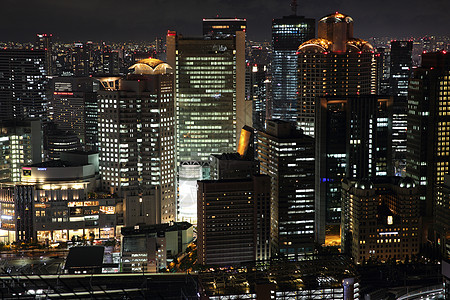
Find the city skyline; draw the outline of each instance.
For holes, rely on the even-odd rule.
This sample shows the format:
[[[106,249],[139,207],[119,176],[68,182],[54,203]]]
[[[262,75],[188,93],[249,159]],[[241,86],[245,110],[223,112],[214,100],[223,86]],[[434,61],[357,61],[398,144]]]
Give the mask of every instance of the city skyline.
[[[20,16],[16,11],[18,2],[6,0],[0,13],[0,26],[10,29],[0,36],[0,40],[33,41],[36,32],[53,32],[55,37],[64,40],[87,40],[94,39],[115,41],[122,40],[138,40],[142,41],[152,39],[156,36],[164,36],[168,30],[175,30],[187,36],[198,35],[202,27],[202,18],[219,16],[228,17],[247,18],[249,39],[258,40],[270,40],[272,19],[292,14],[289,1],[280,2],[271,0],[261,2],[253,0],[242,2],[231,1],[223,2],[211,0],[200,3],[175,1],[170,3],[170,7],[161,3],[129,2],[109,1],[107,6],[99,2],[88,2],[84,0],[75,2],[57,2],[47,0],[21,5]],[[434,0],[425,2],[400,0],[394,2],[380,1],[376,4],[362,4],[354,0],[341,3],[334,0],[321,1],[320,6],[313,3],[298,3],[297,14],[312,18],[319,19],[331,11],[339,11],[353,16],[358,29],[354,34],[363,38],[375,36],[447,35],[450,21],[445,13],[450,10],[450,1]],[[200,4],[203,9],[197,9]]]

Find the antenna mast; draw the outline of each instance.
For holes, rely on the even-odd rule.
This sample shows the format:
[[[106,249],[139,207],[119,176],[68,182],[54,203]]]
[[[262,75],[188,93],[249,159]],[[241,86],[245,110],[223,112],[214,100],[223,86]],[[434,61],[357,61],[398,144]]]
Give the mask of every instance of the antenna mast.
[[[293,15],[297,15],[297,2],[296,0],[292,0],[290,5],[291,7],[291,8]]]

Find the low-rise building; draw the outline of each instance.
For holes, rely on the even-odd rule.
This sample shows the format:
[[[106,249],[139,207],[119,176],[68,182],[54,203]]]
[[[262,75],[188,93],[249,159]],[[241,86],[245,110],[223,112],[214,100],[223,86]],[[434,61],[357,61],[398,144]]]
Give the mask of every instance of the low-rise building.
[[[122,227],[121,232],[123,237],[122,244],[122,272],[156,272],[167,269],[167,263],[171,261],[179,254],[185,251],[187,247],[194,239],[192,224],[185,222],[168,223],[151,225],[138,225],[130,227]]]
[[[53,242],[65,242],[71,240],[88,239],[93,235],[95,239],[107,239],[115,237],[123,220],[122,200],[110,194],[96,194],[95,190],[98,183],[98,153],[86,153],[76,152],[67,156],[65,160],[50,161],[26,166],[22,168],[22,179],[20,183],[11,183],[2,185],[0,192],[0,213],[2,221],[0,235],[0,240],[5,242],[24,241]]]
[[[342,242],[342,251],[351,255],[356,263],[372,260],[384,262],[390,260],[404,260],[418,253],[421,242],[420,237],[421,222],[418,204],[419,200],[418,187],[411,178],[388,177],[378,177],[371,180],[361,180],[357,181],[343,180],[342,185],[342,215],[341,220]]]

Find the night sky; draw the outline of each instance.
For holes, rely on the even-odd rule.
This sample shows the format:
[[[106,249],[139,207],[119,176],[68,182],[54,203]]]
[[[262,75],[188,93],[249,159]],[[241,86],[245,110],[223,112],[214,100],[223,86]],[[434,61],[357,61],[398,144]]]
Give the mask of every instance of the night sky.
[[[202,35],[202,18],[215,16],[248,18],[248,38],[255,40],[269,40],[271,35],[271,19],[291,14],[290,1],[264,0],[1,0],[0,9],[0,41],[34,41],[36,33],[53,33],[60,41],[88,40],[125,41],[132,40],[141,41],[152,40],[157,36],[164,36],[169,28],[190,36]],[[359,0],[339,0],[305,1],[298,0],[298,14],[318,19],[323,16],[336,11],[352,16],[355,22],[355,36],[363,38],[375,36],[393,36],[398,37],[427,35],[450,35],[450,0],[379,0],[375,1]]]

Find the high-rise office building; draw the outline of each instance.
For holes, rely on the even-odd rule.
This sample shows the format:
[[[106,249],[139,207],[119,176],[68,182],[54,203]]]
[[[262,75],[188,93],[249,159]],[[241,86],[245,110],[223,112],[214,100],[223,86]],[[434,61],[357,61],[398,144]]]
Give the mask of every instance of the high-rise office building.
[[[405,173],[406,159],[407,117],[408,106],[407,102],[408,90],[408,81],[411,75],[413,63],[412,57],[413,43],[412,41],[391,41],[390,58],[390,69],[389,88],[390,94],[394,96],[394,109],[392,123],[393,123],[392,130],[393,164],[396,169],[396,174],[400,176]]]
[[[355,181],[343,180],[342,185],[342,245],[343,252],[351,255],[356,263],[361,263],[365,261],[391,261],[404,260],[418,254],[421,243],[420,235],[421,223],[419,216],[418,201],[418,187],[412,178],[386,177],[380,177],[373,180],[361,180]]]
[[[450,174],[445,174],[443,183],[437,186],[436,200],[434,208],[435,224],[435,242],[437,246],[442,257],[446,258],[450,258],[450,218],[448,217],[450,214]]]
[[[277,241],[280,253],[290,258],[294,258],[313,251],[314,237],[314,218],[315,213],[314,200],[315,195],[314,178],[314,139],[295,128],[295,122],[289,122],[278,120],[268,120],[265,131],[258,132],[257,153],[257,158],[260,162],[260,173],[269,175],[271,179],[271,217],[275,226]]]
[[[115,51],[111,49],[111,48],[107,46],[103,46],[103,47],[100,52],[99,57],[99,61],[98,65],[96,69],[96,73],[102,75],[118,75],[120,72],[120,64],[119,53],[116,49]]]
[[[246,19],[236,18],[229,18],[218,17],[214,18],[203,18],[203,35],[212,37],[213,36],[229,36],[236,35],[236,31],[241,31],[245,32],[247,27],[246,23]]]
[[[71,71],[74,76],[88,76],[93,74],[93,67],[94,61],[93,57],[92,44],[90,43],[75,43],[73,48],[71,50],[70,63]]]
[[[306,41],[298,49],[298,83],[297,126],[303,129],[307,135],[314,136],[314,114],[316,97],[337,95],[339,96],[354,95],[376,94],[377,83],[376,78],[376,62],[373,47],[366,41],[353,37],[353,19],[349,16],[337,13],[323,17],[318,24],[318,38]]]
[[[41,123],[39,120],[29,121],[18,121],[14,120],[10,121],[4,121],[0,122],[0,182],[21,182],[21,168],[25,165],[33,163],[38,163],[42,161],[43,149],[43,137]]]
[[[268,70],[266,65],[251,64],[247,63],[246,72],[246,100],[252,102],[252,109],[253,115],[252,119],[253,127],[258,130],[264,130],[265,122],[268,117],[269,109],[270,102],[269,101],[270,97],[268,92],[271,90],[267,88],[269,84],[268,77]]]
[[[409,82],[408,97],[408,126],[407,135],[406,174],[418,182],[420,186],[421,213],[425,216],[425,224],[431,224],[436,193],[436,186],[444,182],[444,175],[449,172],[450,150],[449,140],[450,136],[450,103],[449,98],[450,78],[450,54],[443,52],[423,53],[422,58],[422,66],[414,70]]]
[[[53,43],[52,42],[52,34],[49,34],[45,33],[43,34],[38,34],[36,35],[36,39],[35,48],[37,49],[44,50],[45,52],[45,61],[46,71],[47,75],[53,75],[54,71],[53,59],[52,52]]]
[[[185,220],[195,224],[196,220],[195,212],[191,209],[196,207],[196,200],[195,181],[203,179],[209,179],[209,159],[211,154],[231,153],[236,151],[236,146],[241,128],[246,124],[251,126],[252,119],[251,110],[252,101],[245,101],[245,32],[236,30],[235,35],[210,37],[188,38],[169,31],[167,37],[167,53],[168,63],[175,68],[176,84],[177,151],[179,182],[179,211],[180,221]]]
[[[301,16],[292,15],[286,16],[280,19],[273,19],[272,24],[272,45],[273,49],[272,66],[272,99],[271,118],[292,121],[297,120],[297,93],[298,89],[297,70],[298,66],[297,61],[297,49],[302,43],[315,37],[315,20]]]
[[[174,221],[176,216],[176,193],[175,164],[176,160],[175,145],[175,123],[174,80],[170,65],[155,59],[148,59],[140,61],[129,68],[129,74],[124,78],[104,78],[100,80],[103,90],[98,90],[100,168],[103,189],[124,197],[125,213],[125,225],[130,226],[140,223],[154,224]]]
[[[410,75],[412,67],[412,55],[413,41],[391,41],[390,60],[390,78],[391,94],[395,96],[401,96],[406,97],[408,94],[408,82]]]
[[[90,77],[57,77],[52,80],[52,88],[53,94],[50,99],[48,112],[49,120],[53,121],[61,130],[69,130],[74,132],[78,137],[79,141],[86,150],[97,150],[98,121],[97,100],[97,92],[99,88],[99,81]]]
[[[1,120],[36,118],[45,118],[47,109],[47,98],[45,89],[47,82],[46,54],[45,50],[5,49],[0,49],[0,80],[0,116]]]
[[[198,227],[197,231],[198,241],[198,257],[200,263],[204,265],[228,265],[258,260],[270,260],[273,248],[273,226],[271,217],[270,180],[269,176],[259,175],[251,178],[211,180],[198,181]]]
[[[244,51],[245,35],[243,31],[237,31],[235,36],[215,39],[182,37],[174,32],[169,32],[167,38],[167,51],[168,63],[175,68],[176,76],[177,118],[177,154],[179,162],[190,161],[207,162],[211,154],[217,154],[235,152],[237,140],[241,128],[245,125],[251,125],[251,101],[245,101],[245,55]]]
[[[379,47],[381,48],[376,48],[377,74],[377,90],[379,95],[390,95],[390,48],[385,48]]]
[[[316,189],[316,240],[322,245],[325,241],[326,225],[339,225],[341,216],[341,180],[345,178],[360,179],[393,174],[391,156],[391,135],[392,125],[390,121],[392,115],[393,101],[392,97],[386,97],[371,95],[351,96],[345,97],[333,96],[320,98],[316,104],[316,156],[315,164],[316,175],[315,179]]]

